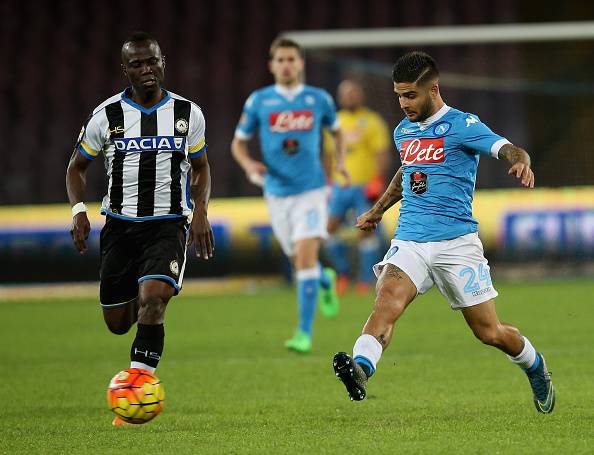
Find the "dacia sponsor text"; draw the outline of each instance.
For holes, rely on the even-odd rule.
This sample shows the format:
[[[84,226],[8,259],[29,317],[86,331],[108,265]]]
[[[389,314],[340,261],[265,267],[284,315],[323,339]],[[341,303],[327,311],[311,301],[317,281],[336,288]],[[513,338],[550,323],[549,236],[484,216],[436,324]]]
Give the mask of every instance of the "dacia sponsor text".
[[[172,136],[145,136],[143,137],[121,138],[113,140],[116,150],[124,152],[162,151],[178,151],[182,152],[185,151],[186,137]]]

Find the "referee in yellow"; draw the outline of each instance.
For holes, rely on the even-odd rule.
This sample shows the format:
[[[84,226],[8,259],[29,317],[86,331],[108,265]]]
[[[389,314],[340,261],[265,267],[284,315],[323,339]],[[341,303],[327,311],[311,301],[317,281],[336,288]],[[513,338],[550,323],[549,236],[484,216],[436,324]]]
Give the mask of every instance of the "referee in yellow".
[[[351,274],[348,257],[348,250],[345,242],[336,235],[341,226],[354,211],[355,217],[371,208],[371,203],[381,195],[385,188],[385,176],[389,163],[388,151],[389,145],[389,134],[386,124],[379,114],[365,106],[363,87],[356,80],[346,79],[338,86],[337,97],[340,108],[338,116],[347,149],[345,165],[351,177],[351,185],[346,187],[342,176],[335,172],[332,175],[332,189],[329,207],[329,215],[328,232],[330,236],[325,245],[328,257],[338,274],[337,291],[342,294],[347,288]],[[382,258],[381,240],[377,231],[369,232],[359,231],[358,254],[358,268],[356,290],[361,293],[367,293],[375,279],[371,267]],[[331,137],[326,137],[325,144],[326,160],[330,159],[330,154],[334,150]]]

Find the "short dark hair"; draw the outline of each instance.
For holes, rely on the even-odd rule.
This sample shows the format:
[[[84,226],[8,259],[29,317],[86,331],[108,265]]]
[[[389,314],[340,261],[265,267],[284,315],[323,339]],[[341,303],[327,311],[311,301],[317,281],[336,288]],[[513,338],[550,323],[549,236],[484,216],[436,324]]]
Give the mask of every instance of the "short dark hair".
[[[141,31],[138,31],[134,32],[124,41],[123,46],[124,46],[129,43],[139,43],[149,41],[153,42],[158,45],[158,43],[154,36],[147,32]]]
[[[299,44],[295,41],[288,38],[282,37],[277,37],[271,44],[269,52],[270,59],[272,59],[275,53],[278,48],[293,48],[297,50],[299,54],[302,59],[304,57],[303,50]]]
[[[420,51],[413,51],[401,56],[396,62],[393,69],[392,76],[394,82],[406,82],[422,84],[439,77],[439,72],[435,60],[429,55]]]

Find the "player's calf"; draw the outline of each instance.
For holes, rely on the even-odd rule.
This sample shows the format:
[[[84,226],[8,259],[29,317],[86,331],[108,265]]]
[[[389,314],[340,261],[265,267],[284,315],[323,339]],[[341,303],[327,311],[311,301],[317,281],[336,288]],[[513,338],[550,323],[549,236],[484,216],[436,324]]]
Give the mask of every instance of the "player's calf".
[[[144,296],[140,301],[138,316],[138,322],[146,324],[161,324],[164,322],[165,312],[167,301],[158,295],[150,295],[148,296]]]

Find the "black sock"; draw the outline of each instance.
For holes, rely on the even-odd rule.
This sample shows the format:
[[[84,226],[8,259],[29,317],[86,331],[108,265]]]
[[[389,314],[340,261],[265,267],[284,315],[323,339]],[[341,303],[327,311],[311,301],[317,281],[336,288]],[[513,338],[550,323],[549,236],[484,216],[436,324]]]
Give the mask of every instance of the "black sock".
[[[164,344],[164,328],[163,324],[151,325],[137,323],[137,333],[131,348],[131,361],[140,362],[152,367],[156,368],[162,355]]]

